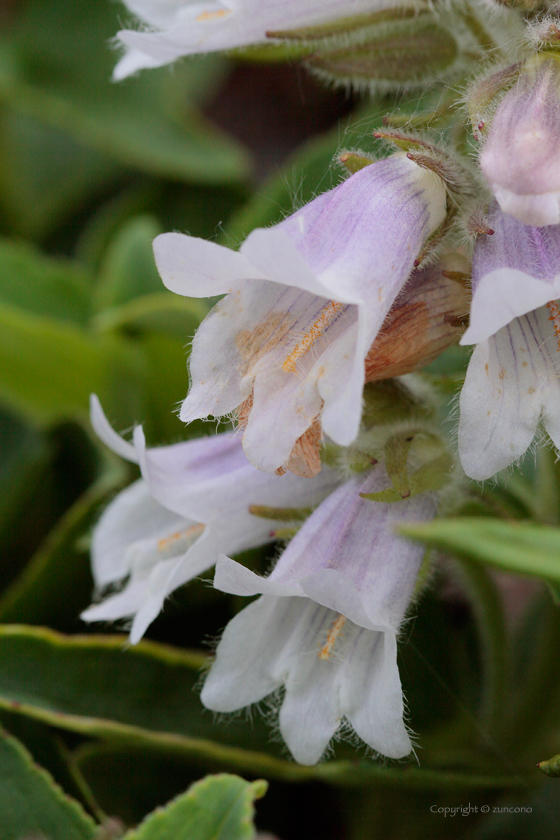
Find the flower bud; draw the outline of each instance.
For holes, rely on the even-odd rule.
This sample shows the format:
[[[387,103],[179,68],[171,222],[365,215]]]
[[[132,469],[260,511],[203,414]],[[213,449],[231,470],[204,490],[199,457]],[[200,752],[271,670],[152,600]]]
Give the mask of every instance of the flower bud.
[[[322,48],[306,60],[306,64],[320,76],[338,85],[360,89],[373,87],[385,90],[421,85],[447,74],[455,67],[459,54],[459,45],[453,33],[439,22],[432,13],[417,14],[414,9],[392,9],[391,18],[385,12],[385,19],[360,42],[338,44],[329,49]]]
[[[480,165],[502,210],[527,225],[538,227],[558,224],[560,220],[560,103],[558,71],[553,60],[526,69],[515,86],[504,97],[497,108],[488,137],[480,156]]]
[[[365,360],[366,383],[402,375],[429,364],[448,347],[458,342],[465,329],[465,322],[469,307],[469,294],[463,282],[470,276],[470,267],[467,261],[458,254],[449,254],[437,264],[414,273],[397,299]]]

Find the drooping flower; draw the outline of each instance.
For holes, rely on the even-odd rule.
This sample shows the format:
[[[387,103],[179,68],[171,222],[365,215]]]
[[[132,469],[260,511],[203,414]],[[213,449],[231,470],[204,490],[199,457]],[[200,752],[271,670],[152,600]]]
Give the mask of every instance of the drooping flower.
[[[134,444],[128,443],[112,430],[96,397],[92,397],[92,423],[99,437],[118,454],[141,465],[142,478],[120,493],[101,516],[92,537],[92,567],[96,586],[100,589],[128,578],[123,590],[88,608],[81,616],[86,621],[109,620],[132,616],[131,642],[136,643],[161,610],[166,597],[177,588],[212,567],[221,551],[235,553],[272,541],[274,521],[250,514],[249,507],[254,504],[276,507],[307,507],[317,505],[340,481],[333,470],[327,469],[311,481],[291,475],[281,478],[260,472],[248,464],[238,437],[231,432],[147,450],[141,426],[134,430]]]
[[[560,311],[557,300],[560,296],[560,226],[528,227],[494,207],[490,212],[489,223],[495,235],[481,237],[476,245],[473,260],[473,295],[470,326],[460,342],[464,344],[476,343],[460,398],[459,453],[464,470],[470,477],[481,480],[489,478],[521,457],[531,443],[540,419],[556,445],[560,446]]]
[[[540,226],[560,224],[560,78],[551,61],[530,73],[523,73],[515,86],[504,97],[498,106],[486,141],[480,156],[480,165],[502,210],[527,225]]]
[[[434,493],[426,493],[392,504],[368,501],[359,494],[377,492],[388,486],[387,472],[380,465],[344,483],[322,502],[296,534],[267,578],[262,578],[222,554],[217,564],[215,587],[244,596],[262,593],[263,597],[243,611],[228,625],[202,692],[202,703],[216,711],[232,711],[260,700],[283,685],[286,689],[280,712],[280,730],[295,759],[307,765],[317,762],[345,718],[368,745],[383,754],[397,759],[409,753],[412,746],[403,722],[403,700],[396,658],[397,634],[412,597],[424,549],[395,535],[393,527],[406,521],[431,519],[435,514],[437,501]]]
[[[264,595],[241,611],[227,626],[217,650],[216,658],[202,691],[202,701],[208,708],[223,712],[235,711],[263,699],[283,686],[285,690],[279,716],[281,734],[297,762],[309,765],[318,762],[336,733],[346,720],[361,739],[380,754],[393,758],[402,758],[411,751],[411,743],[403,721],[403,698],[396,660],[396,638],[392,635],[362,628],[310,599]]]
[[[120,31],[116,37],[127,51],[115,69],[114,78],[119,80],[141,69],[158,67],[172,62],[182,56],[228,49],[267,42],[275,32],[323,24],[389,8],[396,6],[393,0],[282,0],[164,0],[124,0],[127,7],[143,21],[156,30],[152,32]]]
[[[427,239],[445,220],[447,195],[441,178],[399,153],[365,167],[330,192],[325,193],[276,226],[251,232],[238,253],[204,240],[178,234],[163,234],[153,243],[157,265],[165,285],[176,293],[197,297],[230,293],[214,307],[195,335],[190,362],[191,388],[180,412],[183,422],[212,415],[219,417],[237,411],[244,430],[243,447],[251,463],[266,472],[293,468],[294,460],[307,464],[307,476],[315,473],[320,465],[302,450],[314,449],[323,432],[339,445],[349,445],[358,435],[365,378],[364,361],[393,303],[406,282]]]

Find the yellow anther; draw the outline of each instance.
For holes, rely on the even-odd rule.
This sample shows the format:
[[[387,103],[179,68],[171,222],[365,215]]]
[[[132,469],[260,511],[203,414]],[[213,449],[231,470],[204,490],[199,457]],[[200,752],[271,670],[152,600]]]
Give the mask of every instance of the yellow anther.
[[[318,656],[320,660],[329,660],[333,648],[336,641],[340,635],[346,621],[346,617],[339,615],[335,621],[334,621],[329,630],[326,643],[323,648],[319,651]]]
[[[158,540],[157,545],[157,549],[160,554],[175,549],[179,548],[178,543],[185,543],[185,550],[191,545],[200,534],[204,531],[205,525],[201,523],[197,523],[183,530],[178,531],[167,537]]]
[[[550,316],[548,320],[553,322],[554,332],[557,339],[557,351],[560,351],[560,309],[556,301],[549,301],[546,305],[550,313]]]
[[[325,330],[345,308],[344,304],[334,301],[329,301],[322,309],[320,314],[302,340],[293,350],[283,363],[282,368],[285,372],[295,372],[297,360],[302,357],[322,334]]]
[[[196,22],[204,22],[216,19],[219,19],[228,15],[231,14],[231,10],[227,9],[219,9],[221,10],[203,12],[196,17]]]

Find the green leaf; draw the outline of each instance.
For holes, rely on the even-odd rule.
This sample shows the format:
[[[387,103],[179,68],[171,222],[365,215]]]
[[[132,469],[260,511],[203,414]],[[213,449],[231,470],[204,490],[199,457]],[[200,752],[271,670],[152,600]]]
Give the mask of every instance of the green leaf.
[[[109,469],[69,508],[36,554],[30,561],[20,576],[9,586],[0,599],[0,622],[18,621],[33,624],[45,623],[61,627],[72,627],[76,622],[79,612],[88,605],[92,586],[89,553],[79,548],[78,540],[93,524],[109,495],[124,483],[126,474],[121,461],[116,458],[113,467]]]
[[[142,375],[141,360],[134,348],[124,341],[108,335],[91,335],[75,326],[21,311],[15,308],[0,304],[0,398],[34,422],[42,424],[87,413],[90,392],[97,393],[111,416],[115,411],[127,426],[138,414],[138,396]]]
[[[46,125],[25,114],[4,106],[0,114],[0,154],[3,164],[0,170],[0,211],[5,218],[5,224],[8,230],[26,238],[43,239],[90,201],[127,175],[127,171],[113,159],[79,142],[71,136],[51,125]]]
[[[500,569],[526,575],[542,577],[555,583],[560,583],[560,529],[534,523],[514,521],[509,522],[485,517],[467,517],[453,519],[439,520],[426,524],[402,526],[399,530],[405,536],[477,561],[488,563]]]
[[[0,708],[28,716],[53,726],[121,744],[181,756],[207,766],[218,766],[293,782],[314,780],[351,787],[374,785],[382,781],[388,784],[426,790],[462,787],[466,789],[523,787],[528,783],[524,776],[453,773],[417,768],[412,764],[404,768],[381,767],[370,760],[337,760],[313,767],[300,766],[274,755],[282,747],[270,745],[268,727],[259,717],[252,722],[237,718],[225,724],[214,721],[213,716],[203,708],[193,689],[198,680],[198,672],[205,660],[205,656],[145,641],[132,648],[126,646],[126,637],[77,636],[67,637],[46,629],[20,626],[5,626],[0,629]],[[265,744],[269,752],[261,751]]]
[[[221,774],[207,777],[196,783],[184,794],[178,797],[164,808],[153,813],[136,829],[126,834],[124,840],[253,840],[255,833],[253,821],[254,811],[253,802],[265,794],[268,784],[262,780],[250,783],[236,776]]]
[[[2,823],[1,832],[2,840],[21,840],[26,837],[40,836],[54,840],[87,840],[94,837],[96,826],[92,819],[86,814],[78,803],[70,799],[54,782],[49,774],[35,764],[27,751],[17,740],[2,733],[0,737],[0,810]]]
[[[153,239],[163,231],[157,220],[149,216],[137,216],[126,223],[118,232],[110,244],[101,267],[96,292],[98,308],[118,307],[140,296],[161,293],[164,287],[156,267],[152,247]]]
[[[156,294],[146,294],[127,303],[122,306],[104,310],[95,317],[94,324],[98,330],[103,331],[127,328],[155,331],[181,337],[182,343],[181,358],[186,358],[184,347],[187,340],[192,337],[199,324],[208,313],[209,309],[207,300],[184,297],[168,292],[160,292]]]
[[[26,425],[16,416],[4,410],[0,410],[0,448],[3,454],[0,464],[0,536],[6,536],[6,530],[10,528],[12,519],[29,498],[33,485],[46,467],[52,455],[52,446],[43,433]]]
[[[166,68],[151,71],[116,85],[109,81],[117,57],[107,44],[120,27],[118,6],[108,0],[83,0],[78,5],[72,0],[29,0],[18,11],[12,24],[2,30],[0,42],[0,97],[19,111],[72,134],[75,138],[124,163],[166,177],[198,183],[230,183],[246,177],[248,172],[247,157],[237,144],[213,127],[191,103],[211,91],[227,65],[219,55],[196,59],[175,67],[173,74]]]
[[[91,297],[92,291],[90,278],[84,272],[69,261],[57,260],[43,254],[31,245],[15,242],[8,239],[0,238],[0,303],[19,308],[36,315],[47,316],[53,319],[85,325],[91,315]]]
[[[151,445],[162,443],[176,442],[179,437],[183,439],[208,434],[208,425],[201,419],[185,425],[177,418],[177,409],[185,397],[188,389],[187,356],[185,346],[194,332],[199,321],[188,312],[188,307],[173,311],[175,319],[170,319],[179,333],[180,337],[153,332],[148,333],[141,337],[141,346],[146,362],[145,387],[146,397],[145,432]],[[152,313],[154,319],[151,326],[156,327],[155,315],[164,315],[164,310]]]

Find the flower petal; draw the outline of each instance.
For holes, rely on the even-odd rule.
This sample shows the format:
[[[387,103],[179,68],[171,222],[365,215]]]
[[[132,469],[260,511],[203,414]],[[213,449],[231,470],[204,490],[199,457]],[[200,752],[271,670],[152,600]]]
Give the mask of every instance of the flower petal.
[[[177,233],[167,233],[157,236],[153,244],[156,264],[164,284],[169,290],[181,295],[193,297],[210,297],[226,293],[238,288],[243,281],[253,279],[260,279],[261,275],[242,254],[210,241]]]
[[[341,704],[343,712],[360,738],[377,752],[390,758],[399,759],[409,754],[412,748],[411,742],[403,721],[404,707],[401,683],[397,665],[397,647],[395,634],[390,632],[375,634],[362,630],[347,655],[344,677],[341,681]]]
[[[117,454],[125,459],[134,463],[139,463],[134,446],[126,441],[118,434],[117,434],[109,423],[104,413],[98,398],[95,394],[90,394],[90,418],[92,426],[98,437],[110,448]]]
[[[488,216],[488,223],[495,234],[482,236],[477,241],[473,257],[473,299],[471,307],[470,326],[461,340],[461,344],[477,343],[490,337],[512,320],[540,307],[560,294],[560,227],[537,228],[525,225],[504,213],[494,204]]]
[[[532,441],[541,413],[549,411],[551,428],[556,429],[555,421],[560,390],[560,381],[558,377],[557,340],[549,323],[548,308],[542,308],[513,321],[494,336],[476,347],[470,362],[460,400],[459,453],[463,467],[470,477],[481,480],[490,477],[522,456]]]
[[[286,642],[286,631],[292,624],[289,617],[296,606],[291,601],[265,596],[257,600],[241,611],[228,623],[217,650],[215,660],[203,686],[200,699],[207,708],[220,712],[231,712],[259,701],[274,691],[282,684],[281,669],[273,670],[277,660],[281,656]]]
[[[188,526],[187,522],[162,506],[154,499],[145,481],[140,479],[121,492],[104,511],[94,530],[92,538],[92,570],[96,587],[102,587],[119,580],[129,574],[133,560],[137,553],[136,544],[149,540],[152,545],[159,539]]]

